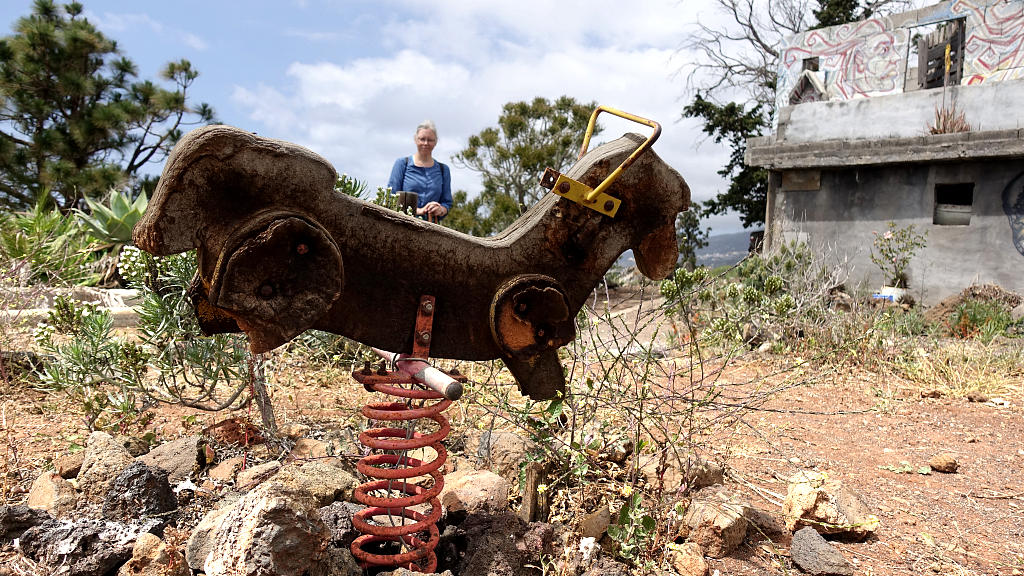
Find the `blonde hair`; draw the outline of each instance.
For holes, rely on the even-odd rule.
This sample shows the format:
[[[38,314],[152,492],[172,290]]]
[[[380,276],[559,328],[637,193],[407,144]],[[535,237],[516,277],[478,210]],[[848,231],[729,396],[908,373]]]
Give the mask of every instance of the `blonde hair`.
[[[433,132],[436,139],[438,136],[438,132],[436,126],[433,121],[428,119],[429,120],[425,120],[418,125],[414,133],[414,138],[420,130],[429,130]]]

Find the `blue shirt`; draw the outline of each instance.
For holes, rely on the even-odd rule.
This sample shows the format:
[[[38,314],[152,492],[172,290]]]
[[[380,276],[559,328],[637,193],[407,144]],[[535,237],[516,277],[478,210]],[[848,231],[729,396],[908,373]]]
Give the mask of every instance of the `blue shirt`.
[[[393,192],[404,191],[416,192],[418,196],[418,207],[422,207],[430,202],[435,201],[444,206],[446,210],[450,210],[453,202],[451,190],[450,175],[450,170],[441,163],[435,160],[432,167],[420,167],[415,165],[411,157],[403,157],[397,159],[394,164],[388,182],[388,186]]]

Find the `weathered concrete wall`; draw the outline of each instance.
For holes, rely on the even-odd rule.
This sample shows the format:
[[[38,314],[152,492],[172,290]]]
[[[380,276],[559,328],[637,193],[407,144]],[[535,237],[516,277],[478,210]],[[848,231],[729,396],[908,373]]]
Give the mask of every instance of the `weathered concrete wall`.
[[[849,140],[917,137],[928,134],[930,125],[934,124],[936,111],[944,102],[941,88],[870,98],[850,100],[806,103],[780,109],[777,139],[778,143],[798,143],[828,140]],[[1024,97],[1024,79],[1004,82],[952,88],[946,92],[947,105],[955,96],[958,109],[962,110],[973,131],[991,131],[1021,128],[1019,109]]]
[[[852,281],[867,278],[867,288],[877,288],[884,283],[884,276],[869,259],[874,233],[884,231],[889,220],[901,226],[912,224],[927,234],[927,245],[910,264],[909,279],[912,296],[928,306],[973,284],[994,283],[1024,295],[1024,158],[1014,161],[984,161],[930,165],[918,164],[816,170],[801,178],[791,176],[777,180],[770,202],[768,241],[774,246],[790,240],[802,240],[817,250],[848,258]],[[933,225],[935,184],[974,182],[973,212],[968,226]],[[813,179],[816,171],[820,190],[787,190],[787,186],[805,188]]]

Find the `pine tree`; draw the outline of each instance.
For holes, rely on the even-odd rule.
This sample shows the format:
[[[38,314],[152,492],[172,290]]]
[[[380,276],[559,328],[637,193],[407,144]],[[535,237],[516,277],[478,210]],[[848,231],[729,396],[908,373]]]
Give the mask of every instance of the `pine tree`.
[[[108,38],[83,16],[83,5],[77,1],[58,6],[51,0],[35,0],[31,14],[16,21],[13,35],[0,39],[0,208],[25,209],[41,201],[51,202],[65,213],[85,197],[97,197],[112,187],[133,183],[145,163],[161,161],[180,136],[184,126],[213,121],[213,111],[208,105],[188,106],[186,92],[198,75],[186,59],[166,65],[161,77],[175,86],[167,90],[150,81],[138,81],[136,65],[121,53],[115,41]]]
[[[467,147],[454,157],[453,162],[482,174],[483,192],[471,202],[454,203],[448,225],[478,236],[485,236],[503,230],[546,193],[539,183],[544,170],[549,167],[562,171],[567,170],[575,161],[583,140],[589,119],[597,103],[580,104],[570,97],[563,96],[552,102],[538,97],[531,101],[510,102],[504,105],[497,127],[489,127],[469,138]],[[601,130],[595,127],[595,134]]]

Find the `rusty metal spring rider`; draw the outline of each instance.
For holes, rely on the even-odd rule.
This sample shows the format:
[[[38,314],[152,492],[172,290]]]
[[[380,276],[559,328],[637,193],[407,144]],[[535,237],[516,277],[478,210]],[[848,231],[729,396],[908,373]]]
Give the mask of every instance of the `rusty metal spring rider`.
[[[373,350],[394,368],[387,370],[383,363],[375,372],[368,361],[362,370],[354,372],[352,377],[367,388],[400,399],[368,404],[360,410],[369,420],[390,423],[388,427],[369,428],[359,436],[360,443],[380,452],[361,458],[356,467],[365,477],[377,479],[360,485],[355,491],[356,500],[367,507],[353,516],[353,526],[363,534],[351,544],[352,553],[365,569],[372,566],[403,567],[418,571],[434,572],[438,566],[434,551],[439,541],[437,523],[442,513],[438,497],[444,486],[442,468],[448,457],[442,442],[450,431],[450,424],[442,412],[462,395],[465,377],[456,372],[446,373],[427,364],[435,299],[431,296],[422,296],[417,313],[412,356]],[[431,448],[437,454],[434,460],[426,462],[409,456],[409,451]],[[436,423],[436,430],[428,435],[416,430],[417,422],[426,419]],[[410,480],[424,477],[430,477],[428,488]],[[424,505],[429,506],[429,512],[416,510]],[[397,551],[391,553],[379,553],[390,548]]]
[[[476,238],[333,191],[338,175],[328,161],[306,148],[223,125],[202,127],[183,136],[170,154],[146,212],[132,233],[137,247],[159,256],[195,249],[199,266],[190,291],[199,326],[208,334],[245,331],[254,354],[270,351],[309,329],[325,330],[391,353],[379,352],[392,369],[359,371],[355,379],[395,398],[363,409],[369,419],[393,424],[365,432],[364,442],[379,452],[360,463],[360,469],[374,480],[358,490],[369,508],[356,525],[367,533],[355,554],[369,566],[386,559],[373,549],[388,537],[399,552],[386,560],[389,564],[431,567],[445,450],[440,443],[449,430],[441,413],[460,392],[457,375],[445,375],[427,364],[428,355],[466,361],[502,360],[516,380],[522,393],[536,400],[552,399],[565,390],[565,376],[557,350],[575,339],[574,319],[605,273],[622,253],[632,249],[638,269],[649,278],[662,279],[673,273],[678,257],[675,220],[689,204],[689,189],[683,178],[651,149],[661,130],[657,123],[601,106],[592,115],[579,159],[564,175],[548,170],[540,184],[552,190],[500,235]],[[587,151],[597,114],[602,110],[654,128],[649,138],[632,132]],[[412,460],[410,450],[430,445],[439,457],[427,463]],[[431,431],[415,431],[416,419]]]

